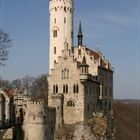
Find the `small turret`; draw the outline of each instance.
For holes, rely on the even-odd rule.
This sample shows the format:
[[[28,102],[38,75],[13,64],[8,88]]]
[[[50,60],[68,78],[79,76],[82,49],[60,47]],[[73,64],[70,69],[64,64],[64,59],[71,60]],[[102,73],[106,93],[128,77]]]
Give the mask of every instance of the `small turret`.
[[[83,37],[82,30],[81,21],[80,21],[79,25],[78,36],[77,34],[78,40],[78,46],[82,46],[83,44]]]

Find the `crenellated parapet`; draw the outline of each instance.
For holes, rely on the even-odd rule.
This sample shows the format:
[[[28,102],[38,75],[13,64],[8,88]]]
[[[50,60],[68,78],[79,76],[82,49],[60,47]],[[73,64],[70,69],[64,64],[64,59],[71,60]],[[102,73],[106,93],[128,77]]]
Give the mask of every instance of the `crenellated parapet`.
[[[24,119],[23,128],[25,132],[25,138],[28,138],[30,140],[35,139],[39,139],[44,140],[47,139],[45,138],[50,139],[48,138],[53,139],[55,127],[56,111],[54,107],[50,107],[46,105],[45,104],[43,100],[38,100],[40,99],[35,100],[29,99],[27,103],[26,112]],[[34,132],[36,133],[33,133]]]
[[[73,0],[51,0],[50,3],[50,12],[54,11],[63,10],[66,12],[73,12]]]

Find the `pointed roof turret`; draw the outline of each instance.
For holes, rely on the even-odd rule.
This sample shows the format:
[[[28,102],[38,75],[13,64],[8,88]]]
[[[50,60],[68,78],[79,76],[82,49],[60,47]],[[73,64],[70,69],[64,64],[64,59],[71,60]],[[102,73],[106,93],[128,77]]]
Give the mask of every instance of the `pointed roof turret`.
[[[76,36],[80,37],[83,37],[82,30],[81,22],[80,20],[79,26],[78,35]]]
[[[86,57],[84,55],[83,58],[81,65],[80,63],[80,67],[89,67],[89,66],[86,62]]]
[[[83,44],[83,37],[82,30],[81,21],[80,21],[79,25],[78,36],[77,34],[78,40],[78,46],[82,46]]]

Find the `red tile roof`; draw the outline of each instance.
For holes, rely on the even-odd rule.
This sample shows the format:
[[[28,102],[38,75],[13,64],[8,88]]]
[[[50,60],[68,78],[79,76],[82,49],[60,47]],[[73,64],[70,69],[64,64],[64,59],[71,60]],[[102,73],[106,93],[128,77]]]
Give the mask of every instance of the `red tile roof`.
[[[98,59],[100,56],[98,52],[93,51],[88,48],[86,48],[86,51],[89,51],[91,56],[94,56],[95,59]]]

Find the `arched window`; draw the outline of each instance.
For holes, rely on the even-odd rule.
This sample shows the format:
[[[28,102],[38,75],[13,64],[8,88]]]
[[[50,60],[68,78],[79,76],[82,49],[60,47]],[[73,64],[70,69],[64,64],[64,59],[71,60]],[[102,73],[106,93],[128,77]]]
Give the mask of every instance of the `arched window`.
[[[68,93],[68,85],[66,83],[66,93]]]
[[[64,78],[68,77],[67,76],[67,71],[65,67],[64,72]]]
[[[56,85],[56,93],[58,93],[58,85]]]
[[[63,93],[65,93],[65,85],[63,85]]]
[[[74,83],[73,88],[73,93],[76,93],[76,88]]]
[[[57,37],[57,30],[54,30],[53,32],[53,36],[54,38]]]
[[[68,101],[67,106],[72,107],[76,106],[74,105],[76,104],[72,101]]]
[[[64,8],[65,13],[67,10],[66,9],[66,5]]]
[[[62,79],[64,79],[64,71],[62,69]]]
[[[76,88],[76,93],[79,93],[79,87],[77,83]]]
[[[57,8],[55,6],[55,11],[57,11]]]
[[[56,54],[56,47],[54,47],[54,54]]]
[[[55,95],[55,85],[53,85],[53,92]]]
[[[69,70],[65,68],[65,69],[62,70],[62,79],[68,79],[69,77]]]
[[[67,70],[67,78],[69,78],[69,70]]]

